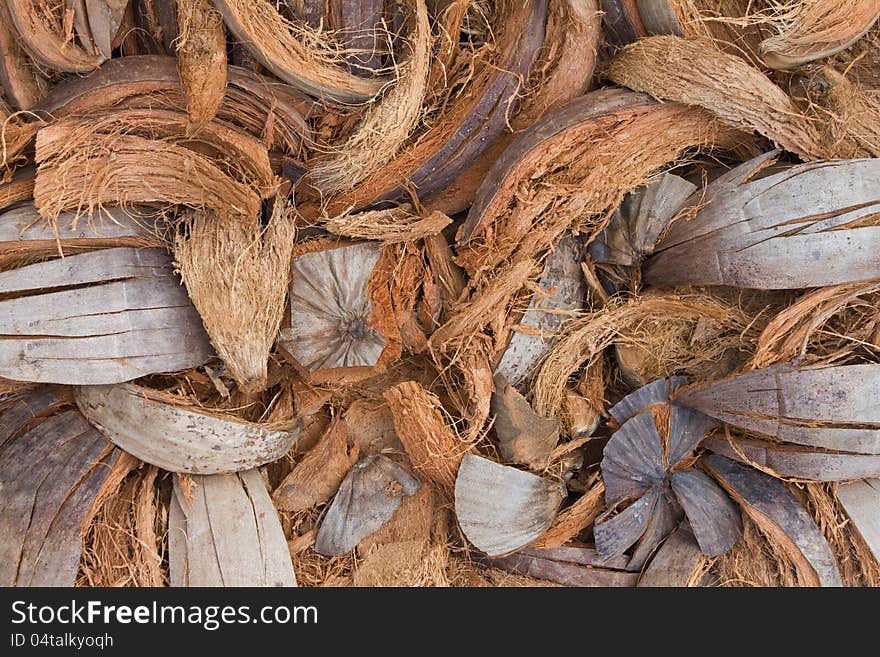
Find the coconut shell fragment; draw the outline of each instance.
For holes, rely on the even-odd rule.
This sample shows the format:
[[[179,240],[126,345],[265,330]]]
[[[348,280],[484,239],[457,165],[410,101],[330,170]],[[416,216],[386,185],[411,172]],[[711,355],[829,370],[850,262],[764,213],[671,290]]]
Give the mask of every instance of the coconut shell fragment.
[[[389,520],[400,505],[403,498],[411,496],[419,490],[421,483],[402,467],[382,454],[365,457],[353,466],[339,488],[316,536],[314,550],[320,554],[331,556],[341,555],[353,549],[358,543],[377,530]]]
[[[550,526],[564,497],[563,487],[556,482],[508,466],[504,466],[474,454],[466,454],[459,469],[455,487],[455,510],[459,525],[470,542],[480,550],[490,556],[502,555],[520,548],[541,536]]]
[[[174,405],[160,393],[134,384],[108,386],[82,386],[76,389],[76,403],[85,417],[113,443],[144,461],[172,472],[204,475],[237,472],[257,467],[282,458],[295,444],[299,431],[270,430],[253,424]]]
[[[560,423],[556,418],[542,418],[535,413],[525,398],[520,394],[501,377],[496,375],[496,389],[492,397],[492,411],[495,416],[494,428],[499,441],[499,450],[506,461],[525,465],[536,471],[541,471],[549,465],[551,455],[559,439]]]
[[[870,159],[820,162],[792,167],[782,172],[743,183],[744,178],[765,164],[765,156],[742,165],[706,188],[701,202],[706,204],[691,219],[674,223],[645,266],[645,280],[655,285],[724,285],[768,289],[789,289],[834,285],[871,280],[880,277],[880,271],[873,245],[880,230],[875,221],[880,201],[874,181],[880,181],[880,160]]]
[[[841,586],[839,567],[827,541],[809,515],[783,483],[773,477],[720,456],[710,455],[702,461],[710,473],[743,508],[763,532],[772,535],[786,550],[796,567],[799,583],[806,586]]]
[[[170,257],[156,249],[112,248],[31,265],[0,273],[0,376],[18,380],[83,385],[119,383],[153,373],[174,371],[205,364],[213,355],[200,319],[174,276]]]
[[[0,488],[4,495],[4,503],[0,509],[0,520],[4,529],[0,543],[0,581],[5,586],[73,586],[79,566],[82,537],[92,508],[106,483],[112,485],[114,465],[120,457],[120,451],[111,445],[75,410],[59,410],[64,401],[45,388],[40,388],[21,399],[0,416]]]
[[[184,486],[179,475],[174,476],[174,488],[169,511],[168,545],[171,585],[201,587],[295,587],[297,583],[283,530],[259,471],[247,470],[233,474],[190,476]]]
[[[374,293],[371,281],[382,253],[381,247],[374,243],[363,243],[324,250],[295,257],[292,266],[290,294],[290,328],[282,328],[279,343],[297,363],[317,378],[331,378],[335,375],[344,375],[346,370],[353,372],[370,372],[374,367],[381,366],[380,360],[385,352],[396,347],[388,338],[397,337],[384,332],[383,313],[389,310]],[[378,307],[374,304],[374,300],[380,300]]]

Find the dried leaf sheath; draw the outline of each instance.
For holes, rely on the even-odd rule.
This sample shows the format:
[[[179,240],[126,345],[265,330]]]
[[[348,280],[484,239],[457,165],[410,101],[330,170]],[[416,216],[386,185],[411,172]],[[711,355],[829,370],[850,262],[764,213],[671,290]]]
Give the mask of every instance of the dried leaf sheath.
[[[222,16],[209,0],[176,0],[179,36],[176,43],[180,76],[187,95],[187,113],[196,124],[201,124],[213,119],[223,99],[226,87],[227,74],[226,39]]]
[[[177,236],[174,247],[176,263],[189,295],[197,309],[214,346],[232,376],[243,390],[252,394],[263,390],[267,384],[267,362],[282,322],[290,272],[290,262],[296,230],[283,199],[277,198],[270,224],[264,229],[256,219],[249,221],[230,221],[198,211],[190,215],[184,232]]]

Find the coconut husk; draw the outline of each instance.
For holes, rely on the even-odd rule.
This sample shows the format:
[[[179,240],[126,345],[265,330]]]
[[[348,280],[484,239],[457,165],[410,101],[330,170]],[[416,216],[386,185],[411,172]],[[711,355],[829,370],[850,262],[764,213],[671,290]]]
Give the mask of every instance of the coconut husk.
[[[85,386],[77,388],[75,394],[78,407],[85,417],[113,443],[146,462],[172,472],[196,474],[230,473],[261,466],[284,457],[293,446],[298,436],[298,430],[271,430],[253,423],[241,422],[233,417],[223,417],[173,405],[171,396],[132,384],[113,386]]]
[[[391,161],[416,127],[421,115],[421,109],[428,76],[432,41],[427,9],[424,0],[412,0],[413,24],[408,43],[410,57],[398,67],[397,79],[394,86],[369,108],[345,143],[338,146],[328,159],[316,162],[309,170],[309,178],[323,194],[336,194],[350,190],[380,167]]]
[[[880,455],[880,421],[876,406],[870,400],[880,382],[880,364],[799,367],[786,362],[766,368],[751,371],[705,385],[679,390],[675,397],[676,403],[686,405],[732,425],[786,442],[837,452]]]
[[[638,574],[626,572],[623,568],[625,560],[610,561],[601,559],[594,548],[567,546],[558,548],[545,549],[525,548],[510,555],[485,561],[493,566],[512,572],[554,582],[563,586],[586,587],[631,587],[636,585]]]
[[[439,358],[440,364],[449,360],[448,365],[437,365],[441,368],[440,377],[444,384],[451,403],[461,420],[461,436],[464,441],[470,443],[476,442],[484,435],[486,423],[490,415],[491,398],[495,388],[491,363],[492,346],[489,338],[483,334],[477,334],[466,341],[452,353],[445,354]]]
[[[693,147],[733,147],[740,140],[735,132],[722,127],[701,110],[671,103],[656,105],[646,97],[617,89],[603,89],[583,96],[550,113],[528,131],[520,134],[497,160],[481,186],[467,217],[457,236],[461,247],[458,262],[469,271],[527,259],[552,247],[572,227],[591,236],[601,231],[626,194],[646,182],[651,175]],[[545,165],[548,161],[555,163],[551,169]]]
[[[439,399],[413,380],[396,385],[383,394],[392,415],[397,435],[404,447],[416,472],[428,481],[432,482],[447,499],[452,499],[455,488],[456,475],[464,455],[473,445],[459,439],[455,432],[446,424],[442,412],[443,407]]]
[[[597,0],[549,0],[544,44],[531,68],[518,104],[513,112],[509,112],[509,129],[502,133],[491,147],[460,175],[446,186],[443,192],[425,201],[427,207],[453,214],[467,209],[490,167],[518,132],[529,127],[550,110],[563,104],[587,91],[593,77],[601,33],[601,14]]]
[[[351,435],[355,437],[359,445],[359,451],[364,454],[384,452],[402,452],[404,447],[397,434],[394,423],[394,417],[388,404],[381,398],[364,398],[355,400],[346,407],[343,419]]]
[[[96,68],[107,58],[102,55],[89,53],[72,40],[66,38],[61,16],[51,9],[52,5],[44,0],[10,0],[7,4],[8,11],[23,46],[30,56],[39,63],[53,70],[74,73],[86,73]]]
[[[230,374],[245,392],[260,392],[267,387],[267,362],[283,318],[290,273],[290,263],[296,232],[295,224],[283,200],[276,199],[270,224],[264,228],[255,220],[251,222],[228,221],[200,212],[190,214],[183,233],[178,233],[174,246],[175,262],[188,293],[198,311],[215,348]],[[236,308],[236,312],[230,315],[229,308]]]
[[[412,207],[407,204],[393,208],[342,215],[324,220],[323,225],[329,232],[350,238],[374,240],[390,244],[409,242],[438,234],[453,221],[441,212],[436,211],[421,215],[413,211]]]
[[[546,417],[554,417],[562,406],[568,377],[585,365],[589,366],[600,359],[604,349],[616,342],[643,346],[655,359],[650,368],[652,373],[663,376],[679,371],[698,373],[706,366],[713,367],[724,352],[741,345],[743,331],[749,324],[749,317],[736,306],[716,297],[698,294],[644,295],[630,299],[616,297],[604,307],[570,323],[564,334],[545,359],[535,379],[533,390],[533,402],[536,413]],[[693,343],[691,339],[701,321],[727,328],[707,344]]]
[[[178,37],[176,43],[180,78],[187,95],[187,111],[191,119],[198,125],[212,120],[216,115],[225,93],[227,76],[226,39],[222,16],[209,0],[177,0]]]
[[[0,210],[24,201],[30,200],[33,194],[36,170],[32,167],[24,167],[16,170],[10,178],[5,182],[0,183]]]
[[[542,41],[547,0],[524,3],[510,0],[502,0],[495,12],[495,42],[467,55],[470,60],[461,72],[461,79],[447,82],[448,71],[440,71],[441,78],[429,78],[428,89],[441,88],[446,95],[459,81],[465,88],[450,99],[427,99],[426,106],[444,109],[442,120],[437,121],[424,133],[415,137],[397,156],[350,191],[330,200],[323,209],[316,202],[300,209],[306,217],[316,216],[323,211],[332,216],[354,208],[360,208],[379,200],[401,198],[407,194],[407,189],[414,187],[420,198],[427,198],[441,191],[467,168],[506,128],[511,105],[515,101],[521,77],[525,77]]]
[[[535,414],[528,402],[513,386],[508,385],[503,376],[496,375],[495,382],[496,390],[492,397],[491,409],[495,416],[494,427],[498,440],[500,452],[505,461],[525,465],[537,473],[549,466],[551,456],[559,440],[560,422],[555,418],[543,418]]]
[[[371,535],[391,518],[405,497],[414,495],[421,486],[420,482],[404,468],[383,454],[366,456],[353,465],[340,485],[315,537],[314,551],[327,556],[338,556],[353,549],[364,539]]]
[[[779,33],[761,41],[761,51],[764,62],[772,68],[786,70],[795,68],[812,61],[830,56],[847,48],[869,31],[880,16],[880,5],[874,0],[843,1],[839,0],[808,0],[804,2],[790,2],[774,3],[774,11],[770,21]]]
[[[805,484],[802,489],[806,507],[828,542],[838,562],[844,586],[877,586],[880,581],[880,536],[877,532],[878,526],[878,502],[880,498],[880,484],[877,479],[867,479],[839,484]]]
[[[47,80],[39,73],[21,46],[7,6],[5,2],[0,8],[0,84],[6,97],[15,110],[29,110],[36,106],[46,93],[48,88]]]
[[[289,513],[297,513],[329,501],[338,488],[346,474],[358,458],[359,446],[352,433],[344,422],[337,420],[330,425],[317,444],[295,465],[290,473],[274,491],[273,498],[276,505],[282,510]]]
[[[723,457],[712,455],[703,459],[703,464],[751,518],[763,534],[771,537],[775,546],[786,554],[788,563],[793,564],[799,586],[840,586],[842,583],[838,565],[829,545],[812,519],[794,495],[777,479],[756,470],[735,463]]]
[[[159,587],[168,585],[168,570],[162,559],[166,549],[165,534],[167,523],[167,512],[161,487],[160,471],[154,466],[139,464],[121,481],[112,495],[107,495],[93,510],[93,518],[83,537],[84,548],[77,578],[77,586],[134,586]]]
[[[684,39],[667,35],[643,39],[621,50],[610,64],[606,75],[613,81],[636,91],[649,93],[657,99],[673,101],[704,108],[732,127],[753,130],[766,137],[779,146],[808,160],[819,159],[827,155],[816,127],[793,103],[789,97],[767,77],[740,58],[716,50],[700,39]]]
[[[880,155],[880,91],[865,88],[829,66],[824,66],[818,79],[824,90],[818,96],[817,102],[830,145],[828,150],[843,158],[876,157]]]
[[[354,103],[369,100],[379,92],[384,81],[356,77],[343,68],[344,54],[338,44],[327,40],[326,34],[288,20],[271,3],[242,0],[218,0],[216,4],[230,30],[254,56],[259,62],[281,79],[306,93],[335,102]]]
[[[385,9],[383,0],[330,0],[326,3],[313,0],[298,0],[301,7],[297,9],[297,14],[313,27],[319,27],[321,18],[326,18],[326,24],[339,31],[347,56],[348,67],[351,72],[362,77],[371,77],[382,69],[382,59],[389,47],[393,37],[387,33],[389,29],[393,30],[395,36],[399,36],[399,30],[392,29],[404,20],[397,12],[392,15],[393,25],[386,27],[383,14]]]
[[[132,108],[150,109],[167,108],[186,113],[187,101],[178,70],[176,58],[160,56],[129,56],[110,60],[89,76],[65,79],[54,88],[39,106],[40,114],[47,113],[56,118],[95,113],[100,109],[110,109],[121,105]],[[313,103],[284,85],[237,66],[228,66],[226,92],[217,111],[217,119],[241,128],[253,137],[266,142],[269,148],[293,155],[299,154],[303,141],[310,141],[311,132],[304,119],[313,112]],[[271,124],[271,134],[266,134],[266,127]]]
[[[663,543],[639,578],[638,587],[692,587],[701,585],[713,560],[706,557],[700,552],[699,546],[687,524],[683,522]]]
[[[187,206],[197,210],[212,211],[221,216],[241,219],[256,217],[259,210],[260,197],[248,186],[233,180],[208,158],[186,148],[162,141],[133,135],[116,135],[94,134],[80,137],[73,128],[51,126],[39,132],[37,148],[37,160],[39,164],[34,193],[35,203],[44,217],[55,220],[65,209],[92,216],[106,206],[120,204],[161,203]],[[151,185],[144,185],[145,178],[151,181]]]
[[[783,542],[777,539],[773,533],[762,533],[757,523],[744,513],[743,521],[744,525],[743,536],[735,546],[715,560],[714,569],[718,576],[720,586],[727,587],[792,587],[800,585],[796,568]]]

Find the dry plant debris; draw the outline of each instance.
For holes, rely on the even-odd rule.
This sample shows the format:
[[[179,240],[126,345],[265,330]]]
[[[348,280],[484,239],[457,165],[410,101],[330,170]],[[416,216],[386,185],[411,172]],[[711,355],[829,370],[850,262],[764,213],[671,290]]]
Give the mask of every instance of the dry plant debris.
[[[880,2],[834,0],[6,0],[0,6],[0,516],[11,529],[0,541],[2,583],[13,585],[150,586],[879,586],[880,582],[880,263],[876,255],[880,212]]]

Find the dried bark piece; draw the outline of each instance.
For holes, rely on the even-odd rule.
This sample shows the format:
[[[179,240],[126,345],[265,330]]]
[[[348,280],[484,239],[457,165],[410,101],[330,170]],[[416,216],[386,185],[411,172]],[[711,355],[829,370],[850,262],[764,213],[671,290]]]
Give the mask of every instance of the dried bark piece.
[[[645,281],[657,285],[726,285],[766,289],[789,289],[842,284],[875,279],[880,275],[872,245],[880,232],[875,220],[880,201],[871,181],[880,179],[880,162],[873,159],[821,162],[791,167],[783,172],[745,183],[746,176],[766,164],[766,156],[760,156],[736,169],[708,186],[701,202],[705,204],[692,219],[674,223],[644,268]]]
[[[521,79],[525,78],[541,47],[546,18],[547,0],[536,0],[526,3],[513,0],[500,0],[496,7],[495,44],[485,47],[474,60],[474,70],[467,73],[467,86],[447,103],[444,118],[414,140],[390,162],[360,183],[356,188],[331,200],[325,210],[332,216],[353,208],[361,208],[381,200],[396,200],[407,196],[408,183],[415,187],[420,198],[428,198],[441,192],[467,169],[506,129],[519,89]],[[315,204],[302,210],[305,216],[317,215],[321,209]],[[428,89],[436,88],[430,78]]]
[[[519,322],[520,330],[515,330],[495,370],[496,374],[501,375],[512,385],[518,387],[525,385],[542,358],[553,346],[556,336],[567,321],[583,308],[586,295],[586,285],[580,267],[584,254],[582,243],[576,238],[570,237],[562,240],[547,257],[542,275],[537,284],[544,292],[533,295],[527,310]]]
[[[211,341],[230,374],[245,393],[256,394],[268,386],[267,362],[283,319],[290,274],[290,264],[296,232],[290,208],[283,199],[276,197],[268,226],[264,227],[256,217],[250,222],[224,221],[220,218],[195,212],[185,220],[186,234],[176,233],[174,248],[175,262],[189,296],[198,310]]]
[[[222,14],[228,27],[237,38],[264,66],[284,81],[301,90],[317,97],[340,103],[356,103],[368,100],[375,96],[384,84],[384,80],[360,78],[349,73],[339,65],[343,60],[342,54],[330,44],[326,43],[319,32],[312,30],[305,25],[297,25],[288,20],[270,3],[241,0],[215,0],[215,4]]]
[[[602,560],[594,549],[586,547],[561,547],[552,549],[525,548],[513,554],[491,559],[482,559],[482,563],[511,572],[574,587],[631,587],[636,585],[638,574],[622,571],[620,562],[607,562]]]
[[[837,562],[824,536],[791,492],[777,479],[756,470],[742,466],[724,457],[709,455],[703,459],[703,463],[712,475],[739,504],[764,533],[771,535],[775,541],[784,547],[796,567],[800,584],[808,586],[841,586],[841,581]]]
[[[791,70],[812,61],[833,55],[849,47],[868,32],[880,16],[880,3],[876,0],[852,0],[845,2],[838,0],[810,0],[806,2],[783,4],[779,11],[780,15],[775,19],[779,33],[764,40],[760,45],[764,63],[774,69]]]
[[[639,264],[644,257],[651,254],[662,232],[697,188],[692,183],[672,174],[663,173],[645,186],[628,194],[614,214],[605,230],[590,246],[590,254],[595,262],[631,266]]]
[[[174,490],[169,511],[169,561],[172,586],[215,587],[264,586],[297,586],[296,579],[282,528],[258,470],[246,470],[238,473],[206,476],[193,475],[185,490],[178,475],[174,475]]]
[[[83,385],[119,383],[157,372],[171,372],[205,364],[213,355],[200,319],[174,276],[170,257],[156,249],[114,248],[27,266],[0,274],[0,296],[15,295],[0,302],[0,375],[18,380]]]
[[[651,560],[648,566],[638,580],[638,587],[686,587],[699,585],[699,577],[702,573],[705,559],[697,542],[687,525],[683,523],[673,532],[669,536]]]
[[[473,454],[465,454],[455,483],[455,509],[459,525],[470,542],[488,556],[496,556],[516,550],[541,536],[550,526],[565,495],[564,488],[557,482],[497,463]]]
[[[741,438],[713,438],[706,439],[704,446],[714,452],[735,460],[770,470],[778,476],[815,481],[841,481],[880,476],[880,455],[870,455],[841,452],[815,451],[809,448],[751,439]]]
[[[880,560],[880,479],[866,479],[842,484],[838,487],[836,495],[838,500],[845,510],[860,536],[869,548],[875,559]]]
[[[61,21],[52,11],[47,11],[43,0],[8,0],[6,4],[13,24],[18,32],[22,45],[31,56],[40,63],[54,70],[75,73],[85,73],[97,68],[105,58],[101,56],[88,53],[74,42],[65,38]]]
[[[607,75],[612,81],[637,91],[646,92],[659,99],[674,101],[705,108],[733,127],[754,129],[781,147],[809,160],[822,158],[825,153],[815,127],[797,109],[789,97],[766,76],[739,57],[716,50],[703,39],[687,39],[671,36],[656,36],[642,39],[626,47],[613,59]]]
[[[308,177],[322,193],[328,195],[349,191],[376,170],[392,160],[417,126],[422,114],[422,102],[425,94],[429,70],[432,41],[427,8],[423,0],[411,0],[413,12],[413,25],[408,41],[409,58],[399,65],[394,86],[369,108],[349,137],[329,159],[317,162],[309,168]],[[367,9],[362,1],[357,5],[362,9]]]
[[[468,443],[461,441],[453,430],[449,428],[443,418],[441,402],[437,397],[426,390],[418,382],[408,381],[394,386],[383,394],[392,415],[395,429],[417,473],[437,486],[449,499],[453,498],[456,485],[456,477],[463,457],[470,447]]]
[[[0,85],[7,100],[16,110],[30,110],[38,104],[47,91],[48,83],[33,65],[26,53],[21,46],[6,3],[0,3]]]
[[[180,77],[187,96],[187,113],[196,124],[202,124],[212,120],[216,115],[225,93],[227,76],[226,38],[222,17],[209,0],[177,0],[178,37],[176,43]]]
[[[75,213],[61,213],[54,227],[42,219],[32,202],[0,213],[0,271],[56,256],[60,253],[68,255],[105,248],[120,247],[158,247],[163,246],[157,235],[161,230],[156,215],[141,208],[107,208],[99,215],[77,226]]]
[[[880,455],[880,411],[874,401],[880,393],[880,366],[871,364],[835,366],[819,366],[800,368],[790,363],[784,363],[735,376],[699,387],[682,391],[676,398],[676,403],[686,405],[732,425],[774,437],[787,442],[845,452]]]
[[[342,421],[337,420],[329,426],[315,446],[306,453],[274,491],[273,498],[279,508],[290,513],[299,512],[329,501],[340,486],[344,478],[358,458],[359,450],[358,442],[352,438],[356,433]]]
[[[279,343],[310,375],[326,378],[345,370],[354,372],[373,371],[367,368],[380,367],[395,347],[383,320],[389,308],[376,305],[371,280],[380,271],[377,267],[382,253],[381,245],[373,243],[361,243],[301,255],[294,258],[290,292],[290,327],[282,329]]]
[[[0,522],[4,528],[0,546],[0,581],[5,586],[74,586],[80,560],[82,535],[92,508],[120,456],[120,451],[114,448],[75,410],[57,412],[57,397],[38,388],[0,416],[0,489],[3,493],[3,503],[0,507]]]
[[[108,386],[81,386],[76,391],[77,405],[86,418],[113,443],[144,461],[168,471],[204,475],[235,472],[257,467],[282,458],[293,446],[299,433],[299,429],[291,431],[272,430],[228,416],[221,416],[173,405],[167,397],[158,392],[133,384]]]
[[[318,553],[327,556],[337,556],[350,551],[362,540],[377,530],[389,520],[400,505],[403,497],[413,495],[421,486],[420,482],[401,467],[382,454],[365,457],[353,466],[339,488],[317,534],[314,549]]]
[[[514,387],[507,384],[503,377],[496,375],[495,381],[496,389],[492,396],[491,412],[495,414],[494,427],[498,438],[500,454],[507,461],[525,465],[536,471],[544,470],[549,464],[551,455],[559,440],[560,424],[559,420],[554,418],[543,418],[537,415],[527,401]]]

